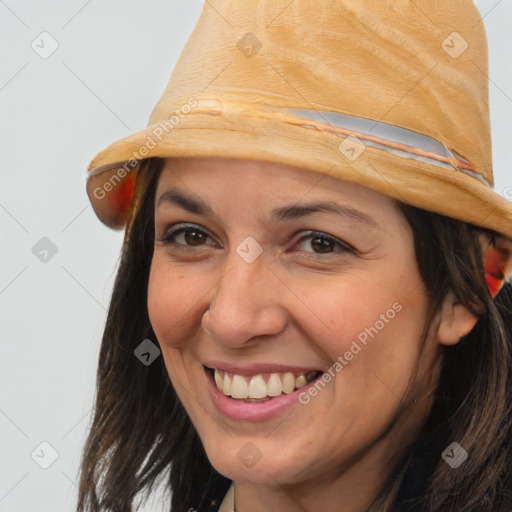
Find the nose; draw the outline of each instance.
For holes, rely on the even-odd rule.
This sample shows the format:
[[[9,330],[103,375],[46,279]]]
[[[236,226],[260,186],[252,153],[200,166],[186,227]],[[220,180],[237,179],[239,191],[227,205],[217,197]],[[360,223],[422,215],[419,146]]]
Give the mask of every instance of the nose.
[[[262,336],[275,336],[283,331],[287,323],[287,316],[281,301],[285,286],[267,265],[262,257],[251,263],[244,261],[234,250],[229,263],[222,277],[214,289],[209,308],[202,317],[202,326],[212,338],[219,342],[232,347],[240,347],[253,342],[255,337]]]

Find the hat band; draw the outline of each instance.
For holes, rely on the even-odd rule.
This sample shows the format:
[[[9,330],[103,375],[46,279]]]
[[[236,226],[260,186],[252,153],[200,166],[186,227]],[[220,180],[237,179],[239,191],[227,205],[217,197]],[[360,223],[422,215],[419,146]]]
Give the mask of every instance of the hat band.
[[[333,133],[351,142],[352,146],[360,145],[359,154],[367,146],[377,148],[399,157],[418,161],[449,170],[461,172],[478,180],[491,189],[490,183],[473,167],[471,163],[456,152],[450,149],[443,143],[429,136],[408,129],[374,120],[324,110],[265,107],[265,111],[270,115],[279,112],[281,121],[311,129]],[[220,114],[223,109],[222,103],[214,99],[199,99],[194,111],[199,113],[204,108],[210,114]]]
[[[471,163],[441,142],[426,135],[419,133],[394,125],[372,120],[329,111],[324,111],[297,109],[286,109],[282,111],[299,118],[315,121],[313,128],[319,128],[336,134],[357,143],[383,150],[400,157],[415,160],[446,169],[459,171],[479,180],[490,188],[488,181],[472,167]]]

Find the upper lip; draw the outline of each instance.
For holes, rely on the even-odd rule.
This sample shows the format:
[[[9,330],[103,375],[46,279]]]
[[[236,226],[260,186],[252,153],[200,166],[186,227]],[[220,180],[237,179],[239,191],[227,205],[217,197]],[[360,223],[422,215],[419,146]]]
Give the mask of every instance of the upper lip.
[[[255,363],[247,364],[242,366],[226,362],[214,360],[203,361],[203,365],[208,368],[226,371],[230,373],[239,375],[250,376],[266,373],[283,373],[287,372],[296,373],[307,373],[311,371],[319,371],[318,367],[291,365],[287,364],[265,363]]]

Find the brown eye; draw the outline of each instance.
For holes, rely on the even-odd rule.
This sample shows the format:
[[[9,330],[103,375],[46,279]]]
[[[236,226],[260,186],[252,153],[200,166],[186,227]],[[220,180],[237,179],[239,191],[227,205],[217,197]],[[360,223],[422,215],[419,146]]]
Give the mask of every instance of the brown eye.
[[[168,245],[177,246],[183,246],[183,248],[190,247],[196,247],[203,246],[208,244],[208,240],[213,240],[210,236],[202,230],[192,226],[186,226],[174,230],[169,231],[162,237],[161,241]]]
[[[192,245],[202,245],[205,241],[207,238],[204,233],[194,230],[188,230],[184,232],[184,238],[187,244]]]
[[[355,253],[354,249],[347,244],[336,238],[325,233],[317,232],[312,231],[305,235],[298,240],[293,249],[301,251],[320,255],[323,254],[332,254]]]
[[[311,247],[316,251],[314,252],[323,253],[327,253],[331,252],[334,248],[334,244],[330,240],[323,238],[318,237],[311,239]]]

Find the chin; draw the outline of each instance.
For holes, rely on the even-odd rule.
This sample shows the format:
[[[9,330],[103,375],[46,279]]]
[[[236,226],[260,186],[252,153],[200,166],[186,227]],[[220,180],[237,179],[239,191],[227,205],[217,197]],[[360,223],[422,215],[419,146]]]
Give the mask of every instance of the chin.
[[[277,452],[271,457],[257,450],[254,444],[249,441],[237,450],[227,452],[225,446],[219,445],[211,452],[206,451],[210,462],[217,472],[234,481],[265,485],[274,485],[287,483],[291,484],[300,482],[304,480],[303,471],[291,462],[292,458],[284,455],[282,451]]]

